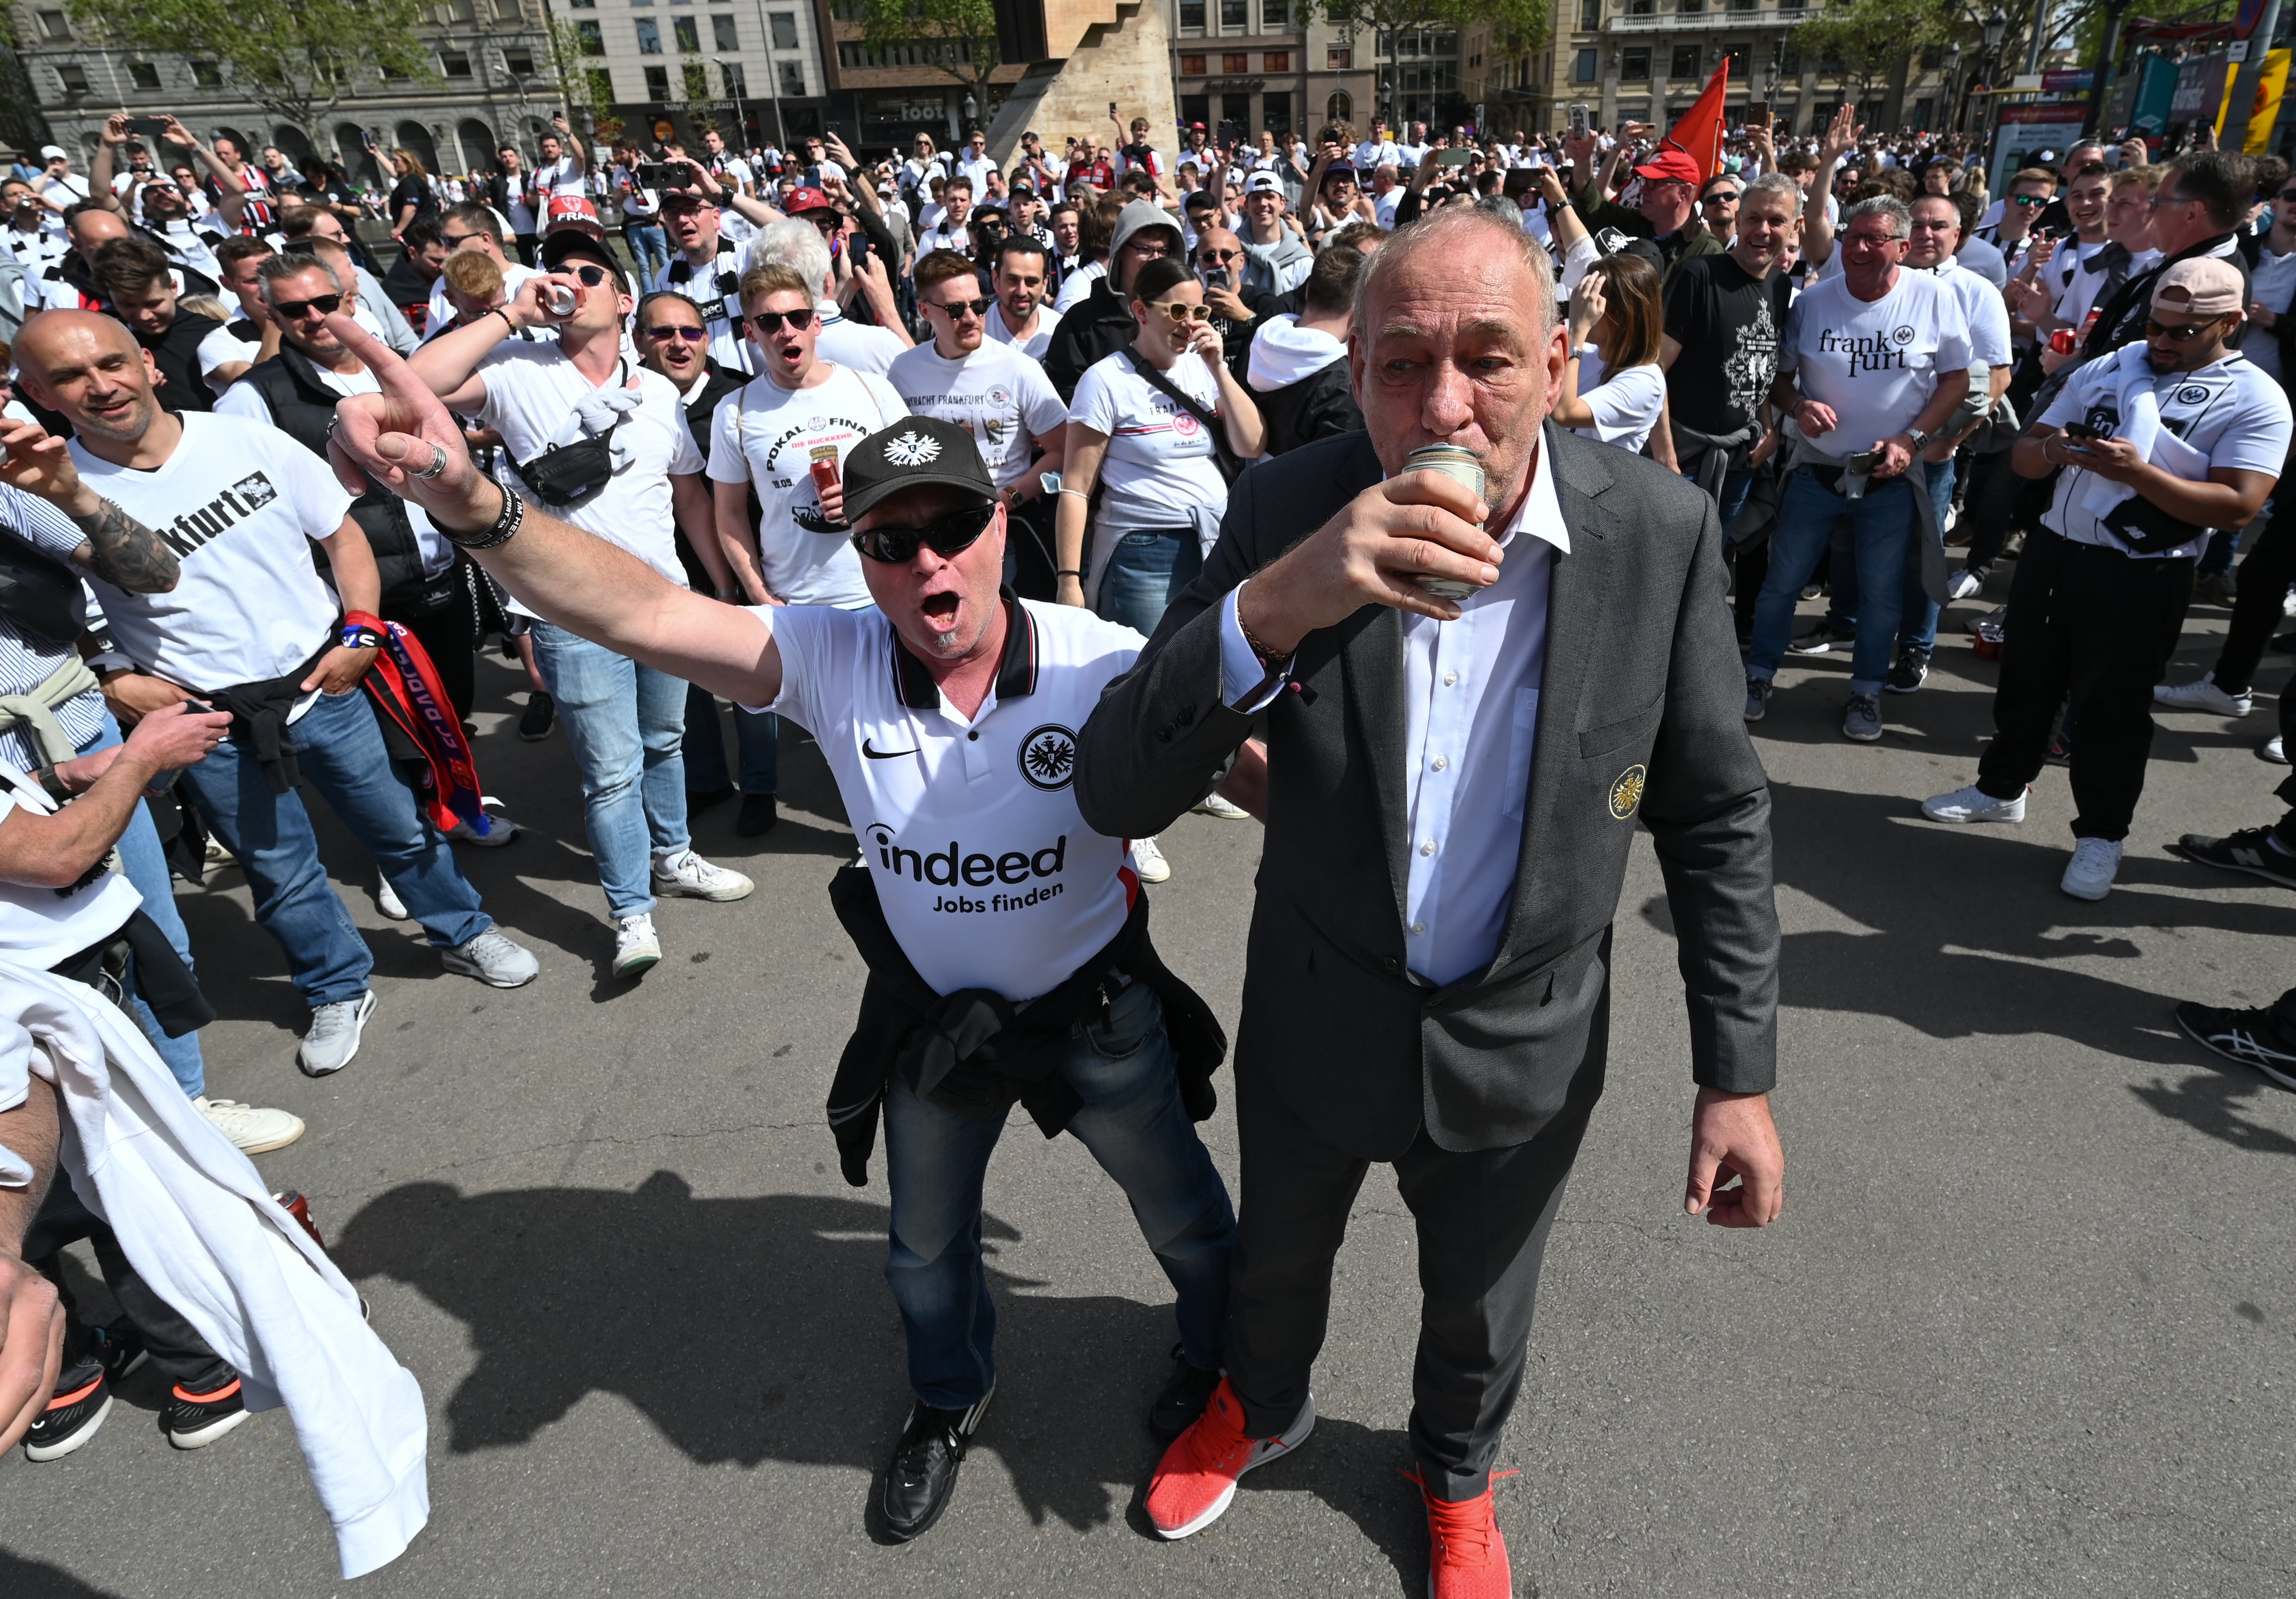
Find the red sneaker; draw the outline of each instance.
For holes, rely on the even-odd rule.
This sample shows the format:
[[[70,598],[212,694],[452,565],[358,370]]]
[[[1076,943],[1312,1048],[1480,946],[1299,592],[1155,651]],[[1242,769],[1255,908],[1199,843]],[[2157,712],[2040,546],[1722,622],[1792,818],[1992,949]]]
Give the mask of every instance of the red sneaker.
[[[1511,1570],[1504,1540],[1496,1522],[1492,1493],[1488,1488],[1473,1500],[1446,1502],[1427,1494],[1423,1482],[1422,1492],[1428,1516],[1431,1543],[1430,1599],[1512,1599]]]
[[[1241,1475],[1259,1465],[1289,1454],[1308,1437],[1316,1419],[1311,1398],[1282,1436],[1255,1440],[1245,1434],[1242,1405],[1224,1376],[1200,1417],[1169,1444],[1152,1480],[1144,1509],[1159,1535],[1168,1539],[1181,1539],[1201,1530],[1222,1515],[1234,1498]]]

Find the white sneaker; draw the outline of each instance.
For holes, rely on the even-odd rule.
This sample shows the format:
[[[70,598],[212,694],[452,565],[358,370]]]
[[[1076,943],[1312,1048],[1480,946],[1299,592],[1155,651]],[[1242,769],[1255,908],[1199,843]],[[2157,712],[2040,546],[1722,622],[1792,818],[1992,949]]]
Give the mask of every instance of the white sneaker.
[[[298,1065],[306,1076],[316,1078],[330,1075],[346,1066],[357,1052],[365,1024],[378,1004],[375,995],[370,990],[351,1000],[325,1003],[314,1008],[311,1022],[298,1050]]]
[[[282,1110],[254,1107],[234,1101],[200,1096],[192,1101],[202,1115],[243,1152],[250,1154],[277,1150],[297,1141],[307,1130],[303,1119]]]
[[[660,961],[662,950],[650,914],[641,914],[618,919],[616,922],[616,950],[611,967],[612,975],[618,979],[636,976]]]
[[[2202,711],[2232,718],[2245,717],[2252,708],[2251,696],[2245,693],[2237,695],[2228,694],[2215,684],[2211,676],[2205,676],[2185,685],[2157,685],[2152,691],[2155,703],[2177,709]]]
[[[1922,813],[1931,821],[1956,824],[1988,822],[2021,823],[2025,818],[2026,796],[2023,792],[2008,800],[1997,800],[1985,794],[1974,784],[1923,800]]]
[[[380,879],[375,896],[375,906],[379,913],[388,919],[401,922],[411,920],[411,914],[388,879]]]
[[[652,865],[652,880],[656,894],[695,898],[713,902],[729,902],[742,899],[754,891],[753,881],[742,873],[709,863],[688,848],[671,856],[656,856]]]
[[[1193,808],[1193,812],[1228,821],[1250,820],[1250,813],[1228,800],[1215,791]]]
[[[2061,880],[2061,890],[2070,896],[2092,901],[2105,899],[2113,883],[2123,853],[2123,842],[2093,838],[2080,838]]]
[[[1171,876],[1171,867],[1152,837],[1131,840],[1131,849],[1139,880],[1146,883],[1161,883]]]
[[[1959,601],[1972,597],[1981,591],[1984,581],[1976,574],[1964,568],[1952,575],[1948,583],[1948,601]]]
[[[495,928],[490,928],[462,944],[441,951],[442,966],[450,973],[470,976],[496,988],[515,988],[531,980],[538,974],[538,962],[532,953]]]
[[[2257,753],[2259,758],[2273,764],[2290,764],[2288,757],[2284,750],[2283,735],[2276,734],[2259,746]]]

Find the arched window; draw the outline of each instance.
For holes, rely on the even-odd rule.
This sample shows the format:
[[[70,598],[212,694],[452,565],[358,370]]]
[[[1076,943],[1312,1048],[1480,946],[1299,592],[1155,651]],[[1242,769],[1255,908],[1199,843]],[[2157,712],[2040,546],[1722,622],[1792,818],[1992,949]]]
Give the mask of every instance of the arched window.
[[[1345,92],[1335,92],[1327,99],[1326,121],[1332,123],[1344,123],[1351,121],[1352,112],[1352,97]]]

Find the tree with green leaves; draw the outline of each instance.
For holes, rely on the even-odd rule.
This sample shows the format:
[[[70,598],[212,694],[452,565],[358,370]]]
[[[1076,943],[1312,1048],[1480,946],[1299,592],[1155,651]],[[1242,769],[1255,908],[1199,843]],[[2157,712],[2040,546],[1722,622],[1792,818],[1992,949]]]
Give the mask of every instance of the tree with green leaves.
[[[430,44],[418,33],[429,7],[425,0],[67,0],[71,19],[103,43],[144,54],[180,56],[217,63],[228,86],[266,111],[314,135],[325,115],[372,80],[386,77],[435,84],[442,81]]]
[[[984,123],[990,105],[990,76],[1001,62],[995,11],[990,0],[860,0],[855,18],[863,26],[865,49],[885,58],[887,64],[926,66],[936,70],[972,93]]]
[[[1837,66],[1842,81],[1856,87],[1847,97],[1854,103],[1874,96],[1920,50],[1947,42],[1964,29],[1948,0],[1855,0],[1848,5],[1832,5],[1795,27],[1788,37],[1787,46],[1830,70]]]

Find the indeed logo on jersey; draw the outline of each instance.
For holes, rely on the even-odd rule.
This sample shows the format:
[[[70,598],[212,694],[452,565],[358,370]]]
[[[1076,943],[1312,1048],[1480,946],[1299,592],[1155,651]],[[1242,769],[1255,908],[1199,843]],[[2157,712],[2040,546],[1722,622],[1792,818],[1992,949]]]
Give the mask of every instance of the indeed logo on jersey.
[[[1846,356],[1848,373],[1853,376],[1862,372],[1906,370],[1906,352],[1916,337],[1914,327],[1902,324],[1888,333],[1866,336],[1841,334],[1828,328],[1820,332],[1819,347],[1821,352]]]
[[[978,898],[960,893],[936,897],[933,910],[952,914],[1001,913],[1040,904],[1063,893],[1066,882],[1038,881],[1060,878],[1064,870],[1067,836],[1062,833],[1051,846],[1032,851],[1013,850],[996,855],[967,851],[954,839],[943,849],[915,849],[899,846],[890,827],[877,822],[865,830],[883,871],[895,879],[908,877],[920,883],[953,888],[1026,887],[1026,893],[990,892]]]
[[[156,529],[179,556],[188,556],[232,526],[276,499],[278,491],[266,474],[258,471],[241,480],[198,510],[180,515]]]

